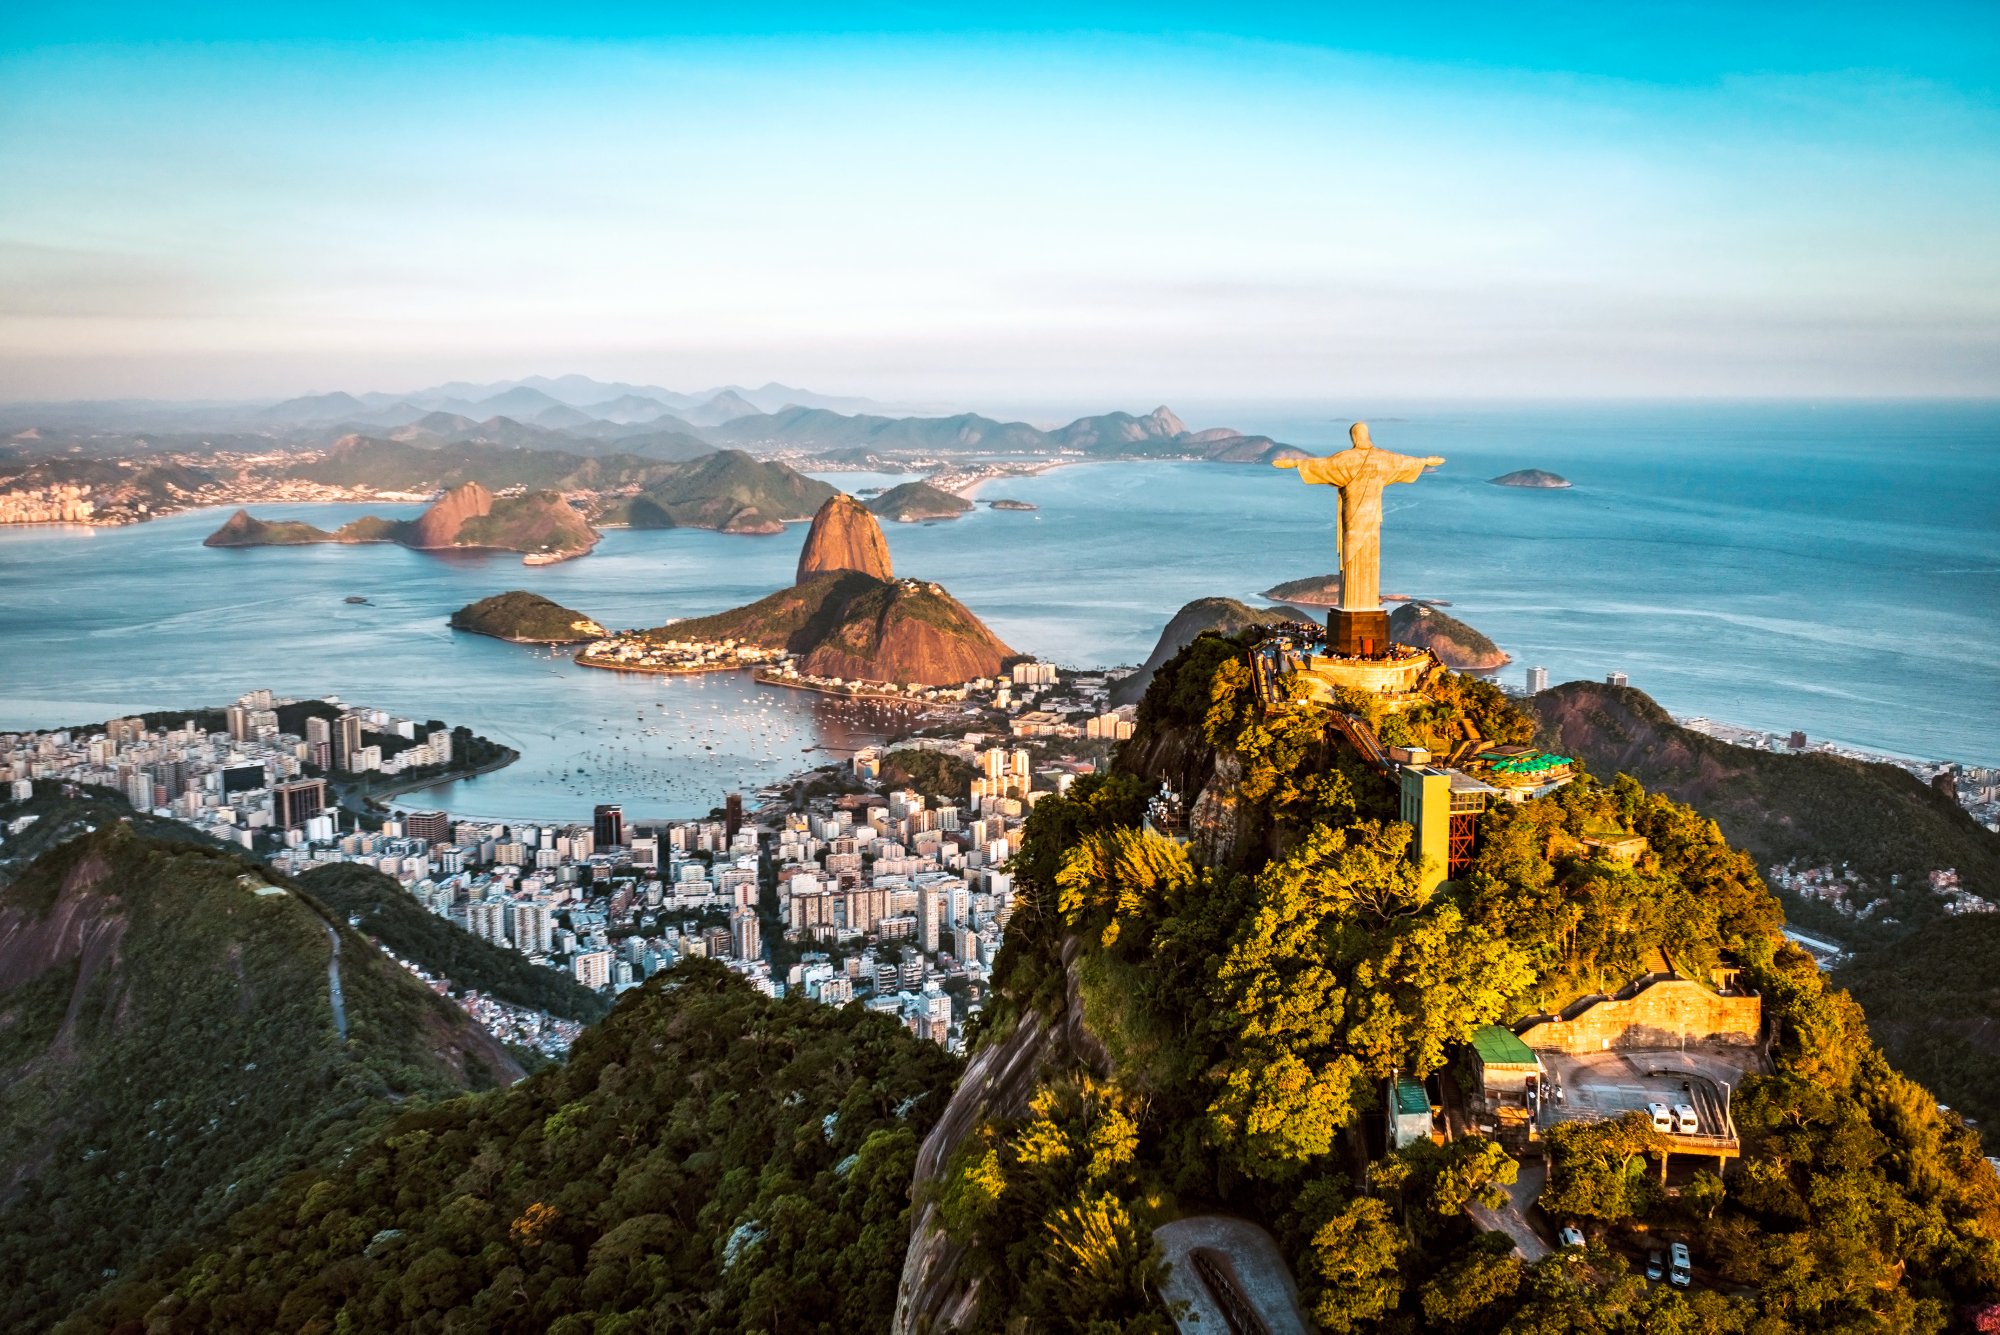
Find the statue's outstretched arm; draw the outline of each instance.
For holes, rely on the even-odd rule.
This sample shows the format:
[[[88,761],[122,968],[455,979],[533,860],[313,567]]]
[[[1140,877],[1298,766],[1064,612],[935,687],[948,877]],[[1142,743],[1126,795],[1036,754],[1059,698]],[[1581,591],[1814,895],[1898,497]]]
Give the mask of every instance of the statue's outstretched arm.
[[[1298,468],[1301,460],[1295,457],[1287,457],[1272,460],[1273,467],[1293,469]]]

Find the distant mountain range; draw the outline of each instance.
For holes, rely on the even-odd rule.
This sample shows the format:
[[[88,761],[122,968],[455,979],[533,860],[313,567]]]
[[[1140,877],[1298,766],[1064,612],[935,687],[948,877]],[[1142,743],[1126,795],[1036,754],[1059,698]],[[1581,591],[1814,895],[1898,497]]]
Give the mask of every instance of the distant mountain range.
[[[476,421],[500,415],[552,427],[602,420],[620,424],[646,423],[674,413],[712,425],[737,417],[803,406],[850,413],[915,410],[919,405],[892,405],[857,397],[831,395],[772,381],[757,387],[727,385],[685,393],[654,385],[599,381],[579,374],[478,383],[451,382],[404,392],[329,392],[304,395],[278,401],[183,401],[152,399],[44,401],[0,404],[0,428],[8,433],[34,426],[79,430],[263,430],[343,424],[362,427],[401,426],[433,411],[457,414]]]
[[[349,436],[384,438],[424,447],[482,445],[586,455],[623,454],[661,460],[687,460],[723,447],[816,458],[828,464],[910,466],[929,460],[974,455],[1033,454],[1091,458],[1163,458],[1260,463],[1300,452],[1269,438],[1222,427],[1194,430],[1164,405],[1142,416],[1120,411],[1083,417],[1053,429],[969,413],[896,416],[867,400],[830,396],[776,383],[684,393],[661,388],[569,376],[480,384],[453,382],[404,393],[338,391],[296,397],[272,404],[185,404],[134,401],[0,405],[0,462],[79,454],[115,457],[160,451],[323,449]]]

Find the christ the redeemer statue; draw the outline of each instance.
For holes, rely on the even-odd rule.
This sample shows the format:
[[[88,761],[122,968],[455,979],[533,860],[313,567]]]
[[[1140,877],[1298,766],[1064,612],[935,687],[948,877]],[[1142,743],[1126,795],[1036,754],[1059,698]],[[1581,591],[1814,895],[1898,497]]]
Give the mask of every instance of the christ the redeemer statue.
[[[1415,482],[1427,468],[1443,464],[1444,458],[1406,456],[1373,447],[1366,423],[1355,423],[1350,430],[1352,448],[1324,457],[1275,460],[1275,467],[1295,468],[1304,482],[1336,486],[1340,494],[1339,531],[1341,590],[1340,605],[1329,619],[1335,655],[1373,657],[1389,650],[1387,619],[1380,602],[1380,536],[1383,490],[1387,484]]]

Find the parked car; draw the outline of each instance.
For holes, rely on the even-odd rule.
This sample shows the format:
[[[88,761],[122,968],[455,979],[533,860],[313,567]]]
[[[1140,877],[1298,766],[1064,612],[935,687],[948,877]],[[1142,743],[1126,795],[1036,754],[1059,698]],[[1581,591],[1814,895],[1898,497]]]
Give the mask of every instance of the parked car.
[[[1564,1225],[1560,1230],[1559,1235],[1560,1245],[1565,1248],[1581,1248],[1585,1246],[1586,1241],[1583,1233],[1577,1225],[1572,1223]]]
[[[1671,1245],[1670,1251],[1671,1269],[1670,1277],[1672,1285],[1685,1288],[1691,1285],[1691,1257],[1688,1247],[1683,1243],[1676,1242]]]
[[[1662,1280],[1665,1276],[1665,1261],[1664,1254],[1656,1249],[1649,1252],[1645,1268],[1645,1275],[1648,1280],[1655,1281]]]
[[[1678,1134],[1691,1135],[1700,1134],[1700,1120],[1695,1108],[1688,1104],[1680,1104],[1673,1108],[1674,1131]]]
[[[1659,1102],[1651,1102],[1646,1107],[1655,1129],[1663,1133],[1671,1133],[1676,1129],[1667,1105]]]

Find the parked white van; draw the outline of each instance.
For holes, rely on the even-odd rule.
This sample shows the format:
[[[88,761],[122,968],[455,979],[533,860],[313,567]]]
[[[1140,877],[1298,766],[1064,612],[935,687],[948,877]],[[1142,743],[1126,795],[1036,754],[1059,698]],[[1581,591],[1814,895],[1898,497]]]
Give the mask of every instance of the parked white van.
[[[1655,1129],[1663,1133],[1671,1133],[1675,1131],[1675,1125],[1667,1106],[1659,1102],[1648,1103],[1647,1109]]]
[[[1695,1108],[1687,1104],[1681,1104],[1673,1107],[1674,1129],[1676,1133],[1684,1135],[1695,1135],[1700,1133],[1700,1120]]]

